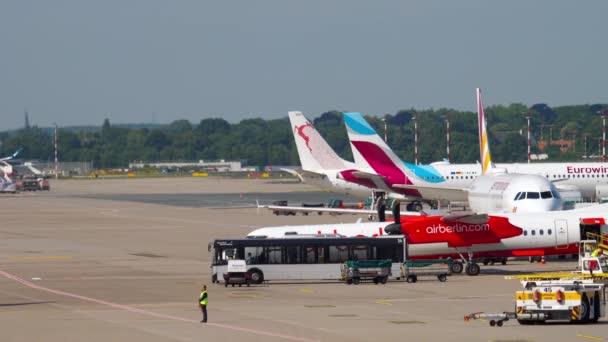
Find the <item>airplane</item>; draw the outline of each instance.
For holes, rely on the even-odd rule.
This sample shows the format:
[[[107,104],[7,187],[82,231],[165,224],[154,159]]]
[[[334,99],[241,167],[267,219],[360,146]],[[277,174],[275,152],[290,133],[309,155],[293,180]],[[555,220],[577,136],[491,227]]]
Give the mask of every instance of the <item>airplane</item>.
[[[477,89],[477,101],[479,117],[480,150],[481,162],[481,174],[473,179],[468,186],[454,186],[451,181],[437,183],[416,176],[416,171],[421,170],[418,174],[424,172],[424,167],[402,162],[386,143],[367,122],[360,113],[346,111],[343,115],[356,166],[363,169],[371,168],[392,192],[398,192],[416,190],[423,199],[432,200],[468,201],[470,209],[476,213],[485,213],[505,211],[538,212],[562,209],[562,200],[556,187],[547,178],[537,175],[510,174],[492,165],[480,89]],[[364,185],[356,176],[346,174],[344,179]]]
[[[23,150],[23,148],[19,148],[18,150],[11,155],[6,157],[0,158],[0,161],[6,161],[11,160],[17,157],[19,153]]]
[[[316,186],[324,190],[342,194],[355,196],[361,198],[369,198],[373,191],[368,187],[352,183],[338,177],[339,173],[346,172],[350,173],[356,172],[362,175],[366,173],[356,169],[353,163],[340,158],[313,126],[311,122],[307,120],[301,112],[297,111],[288,112],[293,134],[302,168],[301,170],[282,169],[299,177],[305,183]]]
[[[464,214],[452,215],[430,215],[410,216],[402,218],[396,213],[394,222],[366,222],[314,225],[270,227],[259,228],[249,233],[248,238],[282,238],[286,236],[318,234],[334,234],[349,237],[361,236],[372,237],[380,235],[406,235],[409,243],[409,256],[413,258],[451,257],[456,259],[452,267],[452,272],[460,274],[463,270],[470,276],[478,275],[481,269],[474,259],[484,257],[541,256],[574,254],[578,253],[578,242],[590,233],[606,237],[608,233],[608,204],[599,204],[589,207],[564,211],[552,211],[539,215],[535,213]]]

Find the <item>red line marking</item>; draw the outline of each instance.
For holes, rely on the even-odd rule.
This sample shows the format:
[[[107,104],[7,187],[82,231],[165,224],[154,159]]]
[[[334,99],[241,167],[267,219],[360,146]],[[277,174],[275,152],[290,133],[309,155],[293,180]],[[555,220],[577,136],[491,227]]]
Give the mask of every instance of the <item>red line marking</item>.
[[[51,289],[31,283],[14,275],[0,270],[0,275],[13,280],[34,289],[82,300],[92,302],[111,307],[154,317],[180,321],[191,323],[199,323],[198,320],[191,319],[175,316],[158,313],[153,312],[125,305],[114,303],[93,298],[70,293]],[[280,338],[295,341],[300,341],[311,342],[316,340],[266,331],[247,328],[231,325],[216,323],[204,323],[208,326],[212,326],[236,331]]]

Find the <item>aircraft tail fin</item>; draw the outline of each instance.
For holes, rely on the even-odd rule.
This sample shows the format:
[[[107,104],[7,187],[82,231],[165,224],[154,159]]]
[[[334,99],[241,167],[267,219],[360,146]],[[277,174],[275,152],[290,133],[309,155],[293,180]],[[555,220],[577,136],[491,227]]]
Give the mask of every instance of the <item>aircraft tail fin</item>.
[[[305,118],[301,111],[291,111],[288,113],[291,126],[302,168],[309,171],[316,171],[334,169],[346,169],[348,162],[340,158],[313,126],[311,122]]]
[[[477,94],[477,104],[478,116],[479,136],[480,158],[482,169],[482,175],[486,173],[493,168],[490,151],[487,130],[487,124],[485,114],[483,108],[481,89],[477,88],[476,90]]]
[[[358,168],[371,168],[377,173],[399,183],[408,184],[412,184],[408,178],[413,176],[405,166],[401,160],[369,124],[359,112],[344,112],[343,115],[355,161]]]

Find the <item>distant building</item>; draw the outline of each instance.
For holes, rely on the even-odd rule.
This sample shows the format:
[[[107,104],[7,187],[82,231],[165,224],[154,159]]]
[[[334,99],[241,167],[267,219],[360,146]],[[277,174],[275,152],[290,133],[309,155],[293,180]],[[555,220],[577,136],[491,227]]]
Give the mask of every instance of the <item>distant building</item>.
[[[216,172],[237,172],[248,171],[252,168],[243,168],[241,161],[228,161],[222,160],[215,162],[206,162],[202,159],[197,162],[194,161],[190,162],[134,162],[129,164],[129,168],[133,169],[144,168],[160,168],[158,169],[166,168],[170,169],[185,168],[195,168],[201,171]]]

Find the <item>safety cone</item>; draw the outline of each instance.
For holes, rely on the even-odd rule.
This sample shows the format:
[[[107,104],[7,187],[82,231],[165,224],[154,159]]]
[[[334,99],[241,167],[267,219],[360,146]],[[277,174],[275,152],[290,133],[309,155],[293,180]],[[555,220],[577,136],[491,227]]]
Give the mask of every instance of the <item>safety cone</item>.
[[[541,258],[541,264],[545,265],[544,264],[546,263],[544,254]]]

